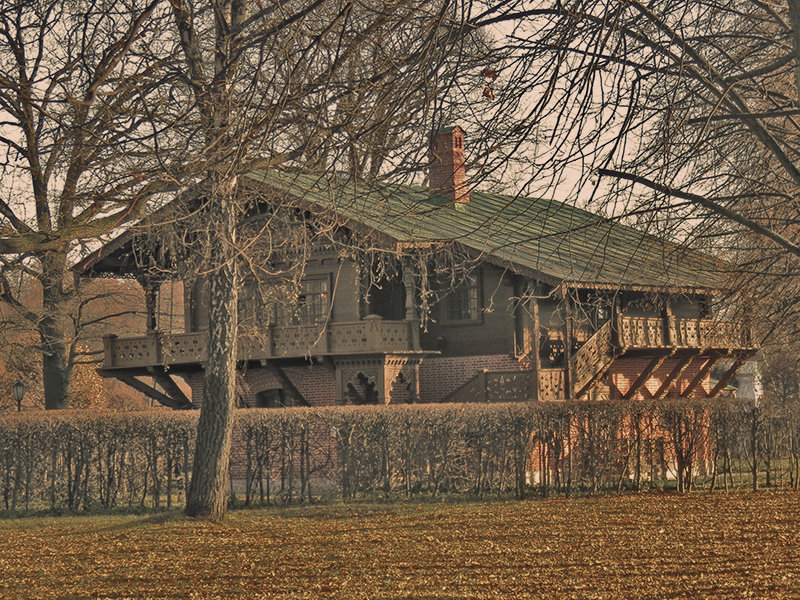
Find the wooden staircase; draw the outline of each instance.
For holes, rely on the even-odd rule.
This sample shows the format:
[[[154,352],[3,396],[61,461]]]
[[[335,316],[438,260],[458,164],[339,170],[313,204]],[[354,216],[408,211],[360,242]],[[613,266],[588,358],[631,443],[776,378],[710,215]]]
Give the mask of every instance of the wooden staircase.
[[[569,368],[571,393],[570,397],[578,399],[588,392],[591,388],[608,370],[621,352],[620,348],[615,344],[612,338],[613,334],[612,322],[609,320],[599,328],[591,338],[584,343],[576,353],[571,356]]]
[[[564,369],[542,369],[539,373],[539,382],[535,380],[537,372],[524,370],[512,371],[493,371],[485,370],[478,373],[444,398],[444,402],[487,402],[520,401],[536,398],[546,401],[563,400],[565,396],[572,398],[579,398],[587,393],[592,387],[608,370],[621,352],[613,342],[613,331],[611,321],[604,324],[571,358],[569,372],[572,378],[570,395],[563,387],[565,380]]]

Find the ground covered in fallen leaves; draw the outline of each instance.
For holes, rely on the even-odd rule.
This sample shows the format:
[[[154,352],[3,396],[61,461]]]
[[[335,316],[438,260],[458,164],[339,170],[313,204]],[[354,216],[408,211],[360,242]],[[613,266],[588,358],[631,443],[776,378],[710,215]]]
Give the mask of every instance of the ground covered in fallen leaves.
[[[452,504],[414,504],[319,506],[232,512],[221,525],[187,519],[176,513],[145,517],[140,516],[27,518],[0,522],[0,597],[4,599],[161,598],[177,599],[368,598],[502,599],[527,598],[567,599],[800,598],[800,495],[791,492],[702,495],[647,494],[589,498]]]

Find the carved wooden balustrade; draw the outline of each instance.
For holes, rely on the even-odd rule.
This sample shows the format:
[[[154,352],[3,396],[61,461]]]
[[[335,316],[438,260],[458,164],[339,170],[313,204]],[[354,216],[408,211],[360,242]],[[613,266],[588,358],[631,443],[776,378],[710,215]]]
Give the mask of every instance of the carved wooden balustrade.
[[[657,317],[620,317],[618,321],[619,337],[619,345],[625,348],[635,348],[654,349],[671,347],[665,326],[665,319]]]
[[[620,347],[631,349],[687,348],[731,350],[752,349],[754,346],[750,338],[749,328],[741,323],[722,321],[711,319],[684,319],[672,317],[667,319],[655,317],[623,317],[618,318],[619,342]]]
[[[386,321],[372,315],[359,322],[331,322],[325,325],[282,327],[267,327],[256,336],[241,336],[237,354],[238,359],[261,359],[318,355],[332,355],[419,351],[418,323],[410,321]],[[207,332],[176,334],[165,334],[153,332],[144,336],[125,338],[109,335],[104,337],[105,354],[103,368],[112,369],[200,363],[206,359]]]
[[[563,400],[566,396],[564,386],[564,373],[563,369],[540,369],[538,374],[539,382],[538,399],[541,401],[546,401]]]
[[[602,374],[615,357],[616,350],[612,342],[612,322],[607,320],[592,337],[587,340],[571,358],[571,372],[573,376],[572,388],[575,395],[580,396],[587,387],[591,385],[598,376]]]
[[[745,327],[738,323],[732,322],[717,321],[710,319],[678,319],[676,329],[676,345],[682,347],[749,349],[755,347],[752,341],[749,328]]]

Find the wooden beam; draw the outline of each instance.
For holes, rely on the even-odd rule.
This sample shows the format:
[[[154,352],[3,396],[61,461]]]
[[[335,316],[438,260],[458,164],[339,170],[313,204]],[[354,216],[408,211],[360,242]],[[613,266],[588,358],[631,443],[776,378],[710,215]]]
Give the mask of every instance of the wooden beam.
[[[185,394],[168,373],[160,369],[151,367],[147,369],[149,375],[153,377],[160,386],[164,389],[165,393],[174,399],[180,404],[187,407],[192,407],[192,402]]]
[[[700,384],[705,377],[713,367],[721,358],[719,355],[711,355],[695,376],[684,390],[679,392],[679,396],[683,397],[691,395]]]
[[[614,390],[620,399],[623,395],[621,391],[613,381],[610,377],[608,383],[608,384],[610,392]],[[614,394],[610,394],[610,398],[612,395]]]
[[[311,405],[288,377],[281,367],[269,360],[265,360],[261,362],[265,368],[273,373],[278,378],[281,383],[290,393],[300,405],[307,406],[311,406]]]
[[[646,383],[652,374],[654,372],[661,366],[669,355],[670,354],[666,353],[653,358],[639,375],[623,396],[623,400],[630,400]]]
[[[538,402],[540,394],[539,375],[541,368],[541,331],[539,307],[538,297],[535,295],[538,291],[538,286],[528,286],[533,289],[533,294],[529,301],[532,312],[533,319],[531,335],[532,349],[532,365],[534,373],[533,379],[534,383],[531,387],[534,392],[530,397]]]
[[[708,394],[708,397],[714,397],[726,386],[735,375],[744,363],[747,361],[748,355],[744,354],[737,357],[730,368],[720,379]]]
[[[699,351],[695,351],[683,357],[679,361],[666,377],[659,388],[653,395],[653,399],[658,400],[663,397],[674,382],[680,377],[691,362],[699,353]]]
[[[571,370],[571,366],[573,334],[573,306],[568,289],[564,290],[564,306],[563,310],[564,320],[564,361],[565,365],[564,370],[564,387],[566,399],[570,399],[574,398],[573,382],[573,374]]]
[[[114,373],[114,377],[138,391],[170,408],[177,409],[186,409],[191,408],[191,404],[186,405],[137,379],[131,374],[124,372]]]

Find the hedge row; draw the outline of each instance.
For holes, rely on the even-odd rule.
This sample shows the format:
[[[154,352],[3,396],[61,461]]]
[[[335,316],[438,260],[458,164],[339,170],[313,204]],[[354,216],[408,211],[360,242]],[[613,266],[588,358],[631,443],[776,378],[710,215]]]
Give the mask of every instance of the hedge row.
[[[184,500],[183,487],[190,471],[197,416],[184,413],[130,413],[69,411],[58,413],[39,413],[5,417],[0,422],[0,480],[3,507],[8,510],[39,508],[91,509],[96,507],[111,508],[121,506],[169,506]]]
[[[742,403],[712,400],[703,402],[619,403],[590,403],[426,405],[241,410],[238,414],[231,465],[232,493],[247,504],[314,500],[322,496],[357,497],[462,494],[474,495],[571,493],[675,484],[679,490],[769,486],[797,487],[800,476],[800,424],[794,411],[755,408]],[[144,506],[159,507],[183,503],[191,466],[197,413],[143,412],[139,413],[69,413],[10,416],[0,419],[0,500],[6,510],[49,508],[83,509]]]

